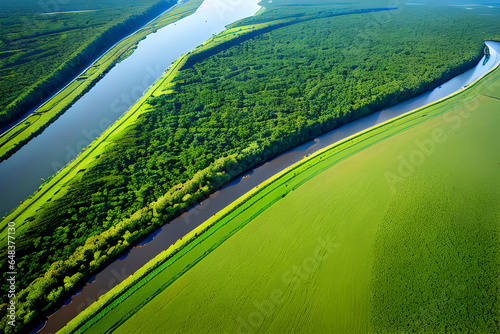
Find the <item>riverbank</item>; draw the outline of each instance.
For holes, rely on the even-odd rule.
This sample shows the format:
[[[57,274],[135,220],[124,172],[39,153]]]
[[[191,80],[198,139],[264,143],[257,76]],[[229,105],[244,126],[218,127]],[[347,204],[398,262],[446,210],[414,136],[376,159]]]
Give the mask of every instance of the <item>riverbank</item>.
[[[7,159],[31,139],[39,134],[69,108],[88,91],[108,72],[118,63],[128,57],[133,51],[137,44],[148,35],[167,25],[171,24],[195,12],[197,8],[202,4],[203,0],[190,0],[180,5],[173,7],[148,24],[118,43],[110,49],[69,84],[35,111],[0,136],[0,162]]]
[[[468,102],[477,107],[476,102],[470,102],[479,97],[483,101],[489,99],[483,96],[485,90],[498,95],[493,89],[500,78],[500,72],[497,65],[480,79],[476,80],[465,88],[449,96],[371,128],[349,137],[340,142],[323,149],[287,169],[256,187],[192,231],[135,273],[70,322],[60,333],[65,333],[77,330],[83,332],[88,329],[103,331],[112,328],[116,329],[141,309],[144,305],[170,286],[180,277],[213,251],[226,240],[267,209],[308,181],[342,161],[386,139],[402,133],[424,122],[441,116],[446,120],[455,118]],[[454,117],[442,116],[452,112]]]

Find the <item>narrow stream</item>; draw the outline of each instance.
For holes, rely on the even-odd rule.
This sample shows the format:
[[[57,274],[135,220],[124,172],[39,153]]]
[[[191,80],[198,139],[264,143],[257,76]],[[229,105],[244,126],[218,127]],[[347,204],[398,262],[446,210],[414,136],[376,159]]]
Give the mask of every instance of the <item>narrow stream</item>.
[[[151,234],[146,240],[112,263],[91,279],[81,291],[66,301],[65,305],[50,317],[39,333],[52,333],[58,330],[102,295],[111,289],[189,232],[201,224],[213,215],[256,186],[272,176],[320,149],[326,147],[354,134],[447,96],[469,85],[493,68],[500,62],[500,42],[489,42],[485,43],[490,48],[491,55],[485,64],[485,57],[472,69],[452,79],[435,89],[410,100],[372,114],[334,130],[282,154],[259,166],[215,193],[208,199],[193,208],[185,214]],[[42,328],[42,323],[37,329]]]

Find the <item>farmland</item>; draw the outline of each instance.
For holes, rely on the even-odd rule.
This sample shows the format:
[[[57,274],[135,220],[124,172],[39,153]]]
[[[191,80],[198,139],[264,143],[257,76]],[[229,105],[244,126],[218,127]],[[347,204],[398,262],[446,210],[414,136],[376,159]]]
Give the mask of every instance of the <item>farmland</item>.
[[[326,149],[294,166],[255,189],[186,237],[100,301],[71,323],[63,332],[78,328],[91,334],[112,330],[119,333],[160,330],[166,323],[172,331],[201,332],[282,332],[299,331],[356,333],[447,332],[493,333],[500,329],[499,216],[498,139],[495,126],[500,120],[500,72],[498,68],[479,82],[454,96],[373,128]],[[84,319],[90,319],[81,328],[77,325]]]

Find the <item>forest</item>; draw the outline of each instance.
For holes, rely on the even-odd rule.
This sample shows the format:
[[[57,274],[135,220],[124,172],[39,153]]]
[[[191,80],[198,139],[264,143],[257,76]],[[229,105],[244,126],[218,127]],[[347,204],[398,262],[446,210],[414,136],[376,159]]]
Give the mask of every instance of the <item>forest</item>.
[[[242,42],[187,67],[178,75],[174,92],[149,99],[151,111],[145,114],[100,156],[93,167],[81,172],[79,178],[72,181],[69,191],[62,198],[48,202],[30,218],[30,230],[18,240],[19,280],[19,312],[25,324],[31,324],[72,292],[107,261],[117,256],[140,238],[179,214],[246,170],[290,148],[376,110],[393,105],[438,86],[452,77],[474,66],[481,58],[485,40],[500,39],[500,28],[497,23],[498,16],[480,15],[457,8],[431,8],[415,6],[393,11],[318,18],[282,27]],[[369,35],[366,22],[379,22]]]
[[[97,57],[108,48],[176,3],[174,0],[150,0],[138,2],[129,0],[118,3],[112,0],[96,1],[58,1],[38,2],[31,0],[20,1],[8,0],[2,1],[0,17],[0,97],[0,128],[8,124],[17,117],[27,112],[59,89],[93,61]]]

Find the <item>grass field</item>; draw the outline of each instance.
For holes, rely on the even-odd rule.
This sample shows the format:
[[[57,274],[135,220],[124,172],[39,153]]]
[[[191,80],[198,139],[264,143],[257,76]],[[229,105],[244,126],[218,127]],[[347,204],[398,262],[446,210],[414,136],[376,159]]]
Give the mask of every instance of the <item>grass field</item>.
[[[108,261],[117,257],[139,238],[161,225],[161,219],[166,221],[169,216],[160,214],[169,202],[178,211],[190,205],[189,197],[182,193],[188,189],[198,189],[197,181],[206,170],[200,171],[184,184],[179,184],[167,192],[151,199],[142,207],[132,207],[131,215],[116,221],[109,230],[101,229],[99,218],[93,229],[88,226],[79,230],[85,230],[84,238],[61,234],[62,225],[53,234],[50,226],[41,227],[32,219],[52,204],[78,192],[71,191],[72,182],[84,181],[85,170],[97,168],[100,157],[107,158],[114,148],[122,158],[122,150],[116,150],[120,141],[127,140],[127,131],[142,123],[159,99],[148,100],[149,97],[157,97],[163,92],[171,92],[182,79],[189,80],[187,76],[178,75],[179,69],[216,51],[268,28],[272,29],[273,23],[234,27],[224,32],[178,60],[163,77],[157,81],[140,101],[98,139],[83,151],[79,157],[47,182],[41,189],[6,218],[0,226],[0,246],[5,243],[5,222],[17,221],[17,233],[24,235],[46,231],[47,236],[33,238],[34,242],[26,238],[26,249],[38,248],[41,239],[44,244],[43,249],[26,251],[20,266],[31,275],[20,276],[25,280],[19,282],[18,317],[27,323],[55,305],[58,298],[63,301],[67,297]],[[255,190],[251,201],[244,200],[240,205],[235,205],[219,216],[222,220],[213,222],[217,225],[199,238],[194,239],[198,231],[183,239],[184,247],[178,247],[175,253],[166,252],[163,256],[170,259],[166,262],[159,259],[154,272],[157,276],[143,277],[139,274],[130,279],[129,283],[137,283],[125,288],[119,298],[110,300],[112,304],[102,301],[103,311],[98,316],[105,316],[106,321],[97,323],[89,329],[101,332],[107,329],[119,329],[142,308],[144,300],[135,296],[149,296],[149,301],[175,281],[176,277],[190,268],[224,241],[242,228],[273,204],[299,185],[316,175],[318,170],[325,169],[355,153],[358,149],[337,151],[333,149],[330,156],[323,156],[317,161],[299,166],[293,171],[301,176],[291,174],[283,175],[276,187],[267,188],[262,192]],[[217,166],[223,166],[237,155],[232,155],[216,161],[207,170],[207,175],[225,176]],[[325,242],[335,245],[322,248],[313,247],[313,263],[318,254],[332,255],[328,249],[337,247],[337,241]],[[281,279],[295,287],[298,279],[293,272],[284,272]],[[75,222],[64,227],[73,228],[87,222],[88,217],[71,216]],[[35,256],[43,261],[43,270],[33,265]],[[362,144],[371,144],[384,138],[369,137]],[[55,246],[51,241],[71,243],[70,247]],[[51,225],[63,224],[61,218],[50,219]],[[203,187],[194,194],[198,197],[202,191],[208,192],[210,187]],[[57,251],[48,261],[45,248],[50,252]],[[392,186],[399,186],[399,179],[392,177]],[[143,269],[142,274],[151,275],[148,269]],[[402,131],[399,127],[393,127],[394,132]],[[248,326],[248,318],[241,326]],[[277,304],[282,299],[274,296]],[[359,138],[355,137],[350,143],[356,142]],[[178,202],[169,201],[178,197]],[[61,260],[55,262],[55,255]],[[318,235],[325,231],[317,230]],[[155,148],[152,144],[147,150]],[[359,254],[365,254],[362,248]],[[41,311],[39,305],[45,305]],[[84,326],[91,326],[91,321]]]
[[[83,319],[91,319],[81,329],[97,334],[111,329],[119,333],[150,332],[167,329],[173,332],[283,332],[392,333],[421,332],[425,333],[456,332],[492,333],[500,331],[500,213],[499,140],[496,128],[500,121],[500,70],[496,69],[477,83],[449,98],[347,139],[342,143],[326,149],[287,170],[255,189],[186,237],[148,266],[111,292],[72,322],[62,332],[77,328]]]
[[[130,55],[137,43],[151,33],[165,26],[181,19],[193,13],[201,4],[203,0],[191,0],[171,10],[116,45],[103,56],[90,66],[64,89],[21,122],[7,132],[0,135],[0,161],[7,158],[28,141],[39,133],[59,116],[63,113],[95,84],[107,72],[118,62]]]

